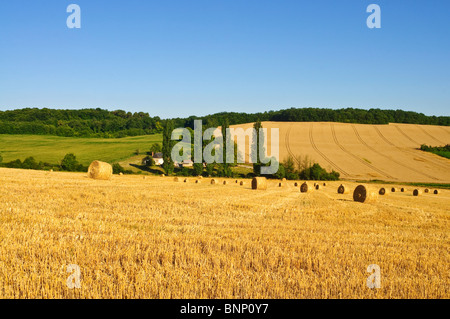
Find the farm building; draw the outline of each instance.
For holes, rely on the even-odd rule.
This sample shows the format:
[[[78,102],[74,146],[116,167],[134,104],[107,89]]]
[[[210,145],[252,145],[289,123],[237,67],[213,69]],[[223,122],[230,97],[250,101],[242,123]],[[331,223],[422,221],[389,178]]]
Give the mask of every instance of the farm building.
[[[163,158],[163,154],[161,153],[153,153],[152,156],[156,166],[157,165],[159,166],[163,164],[164,162]]]
[[[193,163],[194,164],[192,160],[188,159],[189,160],[185,160],[180,164],[180,168],[189,167],[193,167]]]

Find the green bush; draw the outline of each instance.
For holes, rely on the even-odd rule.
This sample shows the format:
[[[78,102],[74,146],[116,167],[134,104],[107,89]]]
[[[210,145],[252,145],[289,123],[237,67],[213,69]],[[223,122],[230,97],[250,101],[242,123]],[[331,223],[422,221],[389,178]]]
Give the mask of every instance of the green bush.
[[[61,168],[63,171],[76,172],[82,172],[87,171],[87,167],[84,166],[77,161],[76,156],[72,153],[67,153],[61,162]]]

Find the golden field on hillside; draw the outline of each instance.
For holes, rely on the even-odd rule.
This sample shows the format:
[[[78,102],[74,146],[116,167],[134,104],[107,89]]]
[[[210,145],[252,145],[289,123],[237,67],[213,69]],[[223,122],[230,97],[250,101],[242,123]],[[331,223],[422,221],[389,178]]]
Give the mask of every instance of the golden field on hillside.
[[[371,204],[352,202],[352,194],[338,195],[336,190],[340,182],[332,182],[313,193],[303,194],[289,182],[281,188],[272,180],[267,191],[251,191],[249,181],[242,187],[230,180],[229,185],[210,185],[208,178],[196,185],[192,177],[188,183],[176,182],[171,177],[114,176],[111,181],[98,181],[87,179],[86,174],[61,173],[0,169],[0,298],[396,298],[450,298],[449,255],[450,205],[450,190],[442,190],[439,195],[428,194],[412,197],[412,187],[406,187],[408,192],[390,194]],[[372,290],[366,287],[367,268],[372,263],[381,267],[381,288]],[[68,264],[80,265],[81,273],[81,288],[69,289],[66,284]]]
[[[444,146],[450,143],[450,128],[445,126],[402,124],[392,123],[388,125],[356,124],[325,122],[262,122],[262,126],[268,129],[267,137],[269,154],[271,141],[271,129],[275,128],[279,129],[279,140],[273,144],[279,148],[279,157],[281,162],[288,157],[307,156],[315,163],[319,163],[324,169],[338,171],[342,179],[357,180],[370,180],[375,179],[387,181],[400,182],[450,183],[450,161],[437,155],[419,150],[422,144],[434,146]],[[240,127],[244,129],[252,127],[252,123],[231,126],[235,128]]]

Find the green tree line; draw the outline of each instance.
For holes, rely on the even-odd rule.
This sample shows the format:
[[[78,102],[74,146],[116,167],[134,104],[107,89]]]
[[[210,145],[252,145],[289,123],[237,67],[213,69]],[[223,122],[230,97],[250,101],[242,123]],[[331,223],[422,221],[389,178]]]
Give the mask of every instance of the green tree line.
[[[165,121],[157,116],[151,117],[148,113],[138,112],[132,113],[121,110],[111,111],[99,109],[63,110],[28,108],[8,111],[0,111],[0,134],[23,134],[52,135],[70,137],[89,137],[114,138],[162,133]],[[194,116],[170,119],[174,128],[181,127],[188,127],[193,128],[195,119],[202,119],[205,127],[217,127],[224,123],[232,125],[261,121],[306,122],[315,122],[319,121],[370,124],[406,123],[413,124],[422,124],[450,126],[450,116],[427,116],[421,113],[399,110],[391,110],[371,109],[367,110],[351,108],[339,109],[304,108],[291,108],[277,111],[271,111],[253,114],[233,112],[225,112],[213,114],[202,117]]]

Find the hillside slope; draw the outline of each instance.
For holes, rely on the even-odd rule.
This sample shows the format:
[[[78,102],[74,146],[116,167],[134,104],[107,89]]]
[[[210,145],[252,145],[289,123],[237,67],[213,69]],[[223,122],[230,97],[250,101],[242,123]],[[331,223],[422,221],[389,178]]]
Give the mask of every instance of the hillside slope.
[[[270,129],[278,127],[280,136],[279,147],[281,161],[290,155],[294,157],[307,155],[315,162],[328,169],[338,171],[343,179],[360,179],[367,180],[376,179],[390,181],[419,182],[450,183],[450,161],[436,155],[418,150],[421,144],[438,145],[450,144],[450,127],[408,124],[370,125],[321,122],[262,122],[263,127],[269,129],[268,142],[270,146]],[[252,123],[231,127],[251,128]]]

